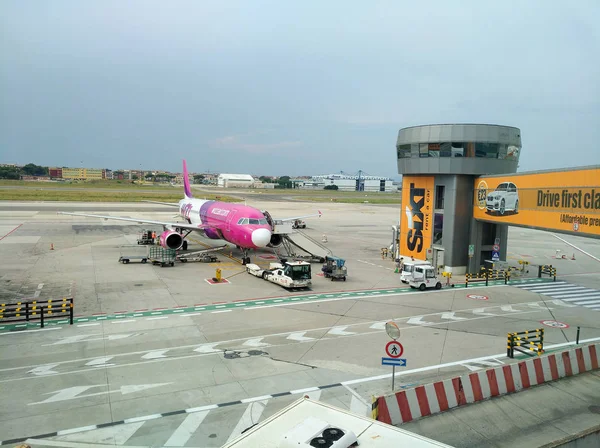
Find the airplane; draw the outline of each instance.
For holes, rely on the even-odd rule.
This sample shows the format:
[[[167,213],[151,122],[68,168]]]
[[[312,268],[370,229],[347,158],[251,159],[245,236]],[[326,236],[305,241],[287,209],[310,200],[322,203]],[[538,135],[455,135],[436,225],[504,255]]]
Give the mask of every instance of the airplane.
[[[242,264],[250,263],[249,250],[270,247],[278,247],[282,242],[281,235],[273,233],[274,227],[274,221],[267,211],[262,211],[251,206],[210,200],[197,199],[193,197],[190,186],[186,161],[183,159],[184,198],[177,203],[171,203],[152,201],[144,201],[169,206],[178,207],[180,216],[187,222],[177,223],[143,219],[68,212],[58,212],[58,214],[99,218],[164,226],[158,241],[163,248],[187,250],[188,243],[185,239],[191,232],[199,232],[210,239],[221,239],[237,246],[243,253]],[[282,222],[323,215],[319,212],[315,214],[276,220]]]

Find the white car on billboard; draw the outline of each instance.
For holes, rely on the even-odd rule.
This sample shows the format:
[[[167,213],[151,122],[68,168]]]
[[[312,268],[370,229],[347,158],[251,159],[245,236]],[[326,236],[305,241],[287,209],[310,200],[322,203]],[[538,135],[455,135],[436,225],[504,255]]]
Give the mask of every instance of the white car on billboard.
[[[501,215],[505,215],[506,212],[513,212],[514,214],[518,213],[519,203],[519,199],[517,186],[511,182],[504,182],[499,184],[494,191],[489,192],[486,198],[486,208],[489,213],[495,213]]]

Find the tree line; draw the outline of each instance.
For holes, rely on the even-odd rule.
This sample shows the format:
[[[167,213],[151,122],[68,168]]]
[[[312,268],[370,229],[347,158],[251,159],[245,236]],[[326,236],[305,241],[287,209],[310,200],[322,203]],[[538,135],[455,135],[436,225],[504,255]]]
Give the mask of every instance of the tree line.
[[[8,179],[19,180],[22,175],[35,176],[48,176],[48,167],[40,166],[36,165],[32,163],[26,165],[21,167],[11,166],[0,166],[0,179]]]

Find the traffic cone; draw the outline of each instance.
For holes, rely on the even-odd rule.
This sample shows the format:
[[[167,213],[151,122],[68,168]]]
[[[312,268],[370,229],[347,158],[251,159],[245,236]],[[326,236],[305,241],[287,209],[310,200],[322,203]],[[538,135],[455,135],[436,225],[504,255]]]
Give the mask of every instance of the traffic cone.
[[[324,233],[322,237],[322,242],[326,242],[328,241],[326,236]]]
[[[50,249],[50,250],[54,250],[53,242],[52,244],[51,242]]]
[[[575,260],[574,253],[573,254],[571,260]]]

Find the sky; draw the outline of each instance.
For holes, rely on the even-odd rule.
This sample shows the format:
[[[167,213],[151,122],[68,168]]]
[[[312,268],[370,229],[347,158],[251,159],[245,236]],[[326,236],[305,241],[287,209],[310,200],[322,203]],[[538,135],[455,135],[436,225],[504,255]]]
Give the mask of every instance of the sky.
[[[520,127],[523,145],[518,171],[526,171],[600,164],[600,2],[595,0],[571,2],[549,1],[352,1],[174,1],[55,0],[51,1],[3,0],[0,4],[0,163],[35,163],[39,165],[181,171],[181,160],[186,157],[190,170],[265,175],[303,175],[358,172],[398,178],[395,144],[400,127],[439,123],[490,123]]]

